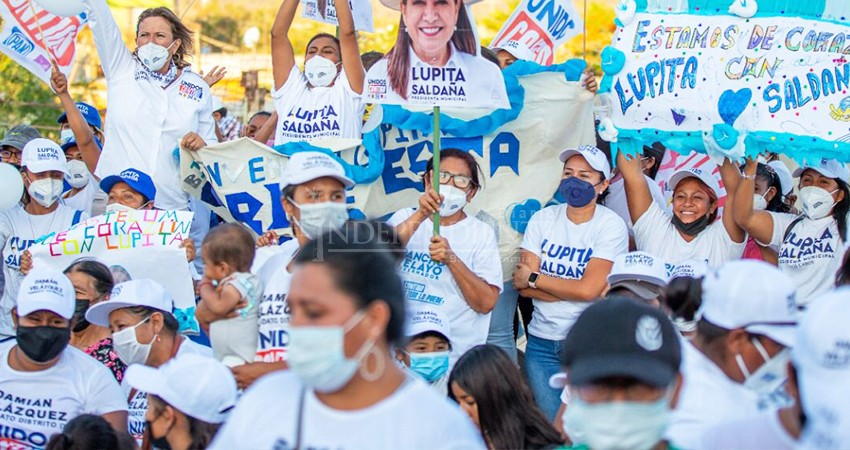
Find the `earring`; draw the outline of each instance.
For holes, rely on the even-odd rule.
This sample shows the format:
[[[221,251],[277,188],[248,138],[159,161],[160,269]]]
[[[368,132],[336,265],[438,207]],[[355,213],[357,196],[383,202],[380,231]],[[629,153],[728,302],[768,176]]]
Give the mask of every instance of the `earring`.
[[[386,366],[385,358],[377,348],[373,346],[369,351],[363,361],[363,364],[359,367],[359,372],[363,379],[369,382],[373,382],[379,379],[384,373]],[[376,367],[373,372],[369,372],[368,365],[370,355],[375,357]]]

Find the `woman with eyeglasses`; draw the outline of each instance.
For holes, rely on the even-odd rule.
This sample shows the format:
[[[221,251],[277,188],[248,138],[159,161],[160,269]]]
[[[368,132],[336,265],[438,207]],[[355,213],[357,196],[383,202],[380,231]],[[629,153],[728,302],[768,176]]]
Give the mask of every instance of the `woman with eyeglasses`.
[[[464,212],[464,208],[473,198],[481,187],[479,180],[479,166],[469,153],[454,148],[441,151],[440,180],[440,195],[432,187],[433,161],[428,162],[424,178],[425,193],[420,197],[418,209],[404,209],[396,212],[388,222],[395,227],[401,242],[406,248],[407,254],[401,268],[404,280],[406,300],[410,306],[423,306],[439,310],[448,319],[452,342],[451,362],[455,361],[470,348],[486,343],[489,328],[490,316],[502,288],[502,270],[495,233],[490,226]],[[440,212],[440,234],[434,237],[432,217],[436,212]]]

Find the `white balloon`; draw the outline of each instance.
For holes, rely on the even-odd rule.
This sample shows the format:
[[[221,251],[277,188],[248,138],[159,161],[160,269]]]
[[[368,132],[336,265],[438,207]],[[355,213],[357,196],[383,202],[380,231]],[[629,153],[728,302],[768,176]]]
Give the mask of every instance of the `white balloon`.
[[[35,0],[38,5],[52,14],[65,17],[78,15],[84,11],[85,6],[82,0]]]
[[[24,186],[21,174],[17,168],[10,164],[6,163],[0,163],[0,212],[9,209],[17,205],[21,200],[24,190]]]

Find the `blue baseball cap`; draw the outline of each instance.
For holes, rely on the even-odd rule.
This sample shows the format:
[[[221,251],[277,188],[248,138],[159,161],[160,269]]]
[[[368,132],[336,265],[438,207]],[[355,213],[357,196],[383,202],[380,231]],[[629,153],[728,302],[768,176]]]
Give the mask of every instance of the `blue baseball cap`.
[[[61,145],[63,152],[68,150],[68,149],[72,147],[77,146],[77,143],[75,138],[72,138],[65,140]],[[94,140],[99,149],[102,151],[103,145],[99,139],[98,139],[95,135]]]
[[[82,102],[77,102],[76,105],[77,110],[81,112],[85,120],[90,125],[101,131],[102,127],[102,120],[98,110],[92,105]],[[63,123],[67,122],[67,114],[62,113],[57,120],[57,123]]]
[[[156,193],[156,188],[150,176],[136,169],[128,168],[123,171],[118,175],[113,175],[103,178],[100,184],[101,189],[108,194],[112,187],[119,182],[124,182],[137,192],[145,197],[150,201],[154,200]]]

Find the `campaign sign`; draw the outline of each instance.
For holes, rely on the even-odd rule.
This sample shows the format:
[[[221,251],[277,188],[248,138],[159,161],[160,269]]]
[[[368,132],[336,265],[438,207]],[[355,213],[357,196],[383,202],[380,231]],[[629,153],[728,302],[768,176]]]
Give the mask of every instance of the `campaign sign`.
[[[324,23],[330,24],[335,26],[339,25],[333,0],[302,0],[302,17]],[[349,0],[349,6],[352,12],[356,31],[374,32],[374,29],[371,0]]]
[[[523,0],[517,7],[511,16],[504,24],[491,43],[491,49],[512,40],[525,44],[535,55],[534,61],[540,64],[549,65],[553,63],[556,49],[581,32],[583,28],[583,20],[574,7],[572,0]]]

